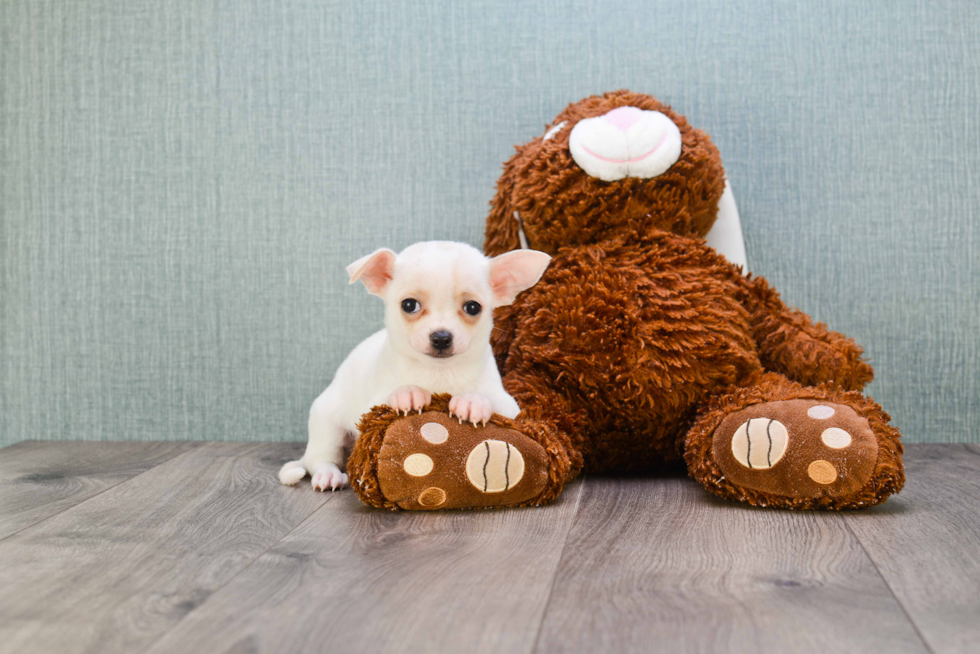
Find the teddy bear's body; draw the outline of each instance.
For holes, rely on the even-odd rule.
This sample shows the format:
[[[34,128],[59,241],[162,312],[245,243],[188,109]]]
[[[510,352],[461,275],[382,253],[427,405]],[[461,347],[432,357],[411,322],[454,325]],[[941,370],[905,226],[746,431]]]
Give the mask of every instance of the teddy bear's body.
[[[548,401],[558,419],[568,422],[567,430],[588,472],[650,471],[681,462],[683,439],[698,409],[708,397],[762,369],[751,333],[750,314],[739,300],[746,295],[739,272],[704,244],[703,240],[660,232],[632,241],[619,240],[559,249],[543,279],[510,307],[500,310],[493,342],[506,387],[523,407],[540,400],[535,391],[553,379],[555,396]]]
[[[434,446],[418,436],[438,415],[398,418],[381,408],[362,421],[363,440],[350,461],[362,500],[392,509],[536,504],[552,500],[578,472],[652,472],[686,463],[690,474],[712,492],[739,501],[795,508],[853,508],[881,502],[904,483],[899,436],[880,407],[858,392],[874,375],[856,343],[786,306],[763,278],[752,278],[707,245],[704,238],[716,217],[725,179],[719,155],[708,137],[652,97],[623,91],[574,103],[558,116],[545,135],[521,147],[505,166],[487,222],[485,252],[493,256],[524,246],[550,253],[554,259],[540,282],[498,312],[492,341],[505,386],[523,410],[514,422],[498,421],[484,438],[477,427],[448,423],[450,445]],[[406,478],[397,458],[417,448],[458,478],[457,490],[425,487],[426,481]],[[504,491],[472,494],[492,468],[490,442],[506,454]],[[436,505],[418,499],[433,496],[443,498]]]

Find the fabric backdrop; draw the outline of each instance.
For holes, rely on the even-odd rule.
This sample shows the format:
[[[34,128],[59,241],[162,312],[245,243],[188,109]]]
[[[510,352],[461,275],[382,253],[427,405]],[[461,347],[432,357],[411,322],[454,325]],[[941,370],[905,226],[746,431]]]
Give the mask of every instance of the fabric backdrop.
[[[513,145],[530,139],[566,104],[593,93],[623,88],[655,94],[712,134],[722,153],[742,216],[751,270],[770,278],[786,300],[862,342],[879,375],[869,392],[887,407],[908,441],[980,441],[980,224],[980,6],[975,0],[801,3],[716,0],[693,2],[500,1],[380,2],[145,0],[3,0],[0,14],[0,445],[27,439],[149,439],[304,440],[308,407],[348,351],[381,324],[381,302],[345,280],[344,265],[381,245],[398,249],[421,239],[456,239],[479,245],[494,182]]]

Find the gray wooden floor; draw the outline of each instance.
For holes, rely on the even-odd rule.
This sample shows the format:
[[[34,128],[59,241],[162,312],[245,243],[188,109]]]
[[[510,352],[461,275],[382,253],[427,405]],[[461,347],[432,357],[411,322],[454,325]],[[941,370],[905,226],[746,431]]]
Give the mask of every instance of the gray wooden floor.
[[[437,652],[693,651],[710,652],[980,652],[980,445],[908,446],[906,491],[881,507],[858,513],[798,513],[753,509],[717,500],[686,478],[587,478],[568,488],[561,501],[549,508],[421,514],[380,512],[363,506],[350,491],[328,494],[277,485],[278,465],[300,454],[299,444],[22,443],[0,451],[0,651],[9,652]]]

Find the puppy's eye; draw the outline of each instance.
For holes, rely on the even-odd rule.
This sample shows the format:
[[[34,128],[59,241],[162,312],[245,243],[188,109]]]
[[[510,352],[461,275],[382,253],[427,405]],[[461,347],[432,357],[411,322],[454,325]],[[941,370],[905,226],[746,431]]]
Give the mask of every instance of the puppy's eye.
[[[474,301],[469,301],[463,305],[463,309],[465,313],[471,316],[475,316],[479,315],[482,310],[482,306],[478,302]]]
[[[412,298],[408,298],[401,301],[401,306],[402,310],[406,313],[412,314],[417,312],[421,309],[421,305],[416,299]]]

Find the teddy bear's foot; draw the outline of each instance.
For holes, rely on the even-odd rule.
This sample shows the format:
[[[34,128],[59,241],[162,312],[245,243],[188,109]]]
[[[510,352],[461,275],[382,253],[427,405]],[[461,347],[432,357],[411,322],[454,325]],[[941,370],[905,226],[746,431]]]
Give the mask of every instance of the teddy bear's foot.
[[[803,387],[774,372],[757,377],[752,384],[721,395],[703,410],[687,435],[684,455],[691,475],[708,490],[726,498],[755,505],[799,509],[852,509],[877,505],[904,485],[903,450],[898,431],[889,424],[889,416],[873,400],[857,392],[829,387]]]
[[[375,452],[358,451],[354,467],[376,471],[374,475],[352,476],[352,484],[364,500],[373,505],[412,510],[501,507],[535,503],[547,486],[549,478],[549,457],[540,445],[518,431],[493,420],[484,426],[462,423],[443,412],[428,411],[391,421],[386,427]]]
[[[757,404],[729,414],[716,429],[712,441],[712,457],[728,481],[736,486],[787,498],[846,498],[863,488],[872,477],[878,453],[878,443],[870,424],[849,406],[816,400],[795,399]]]

